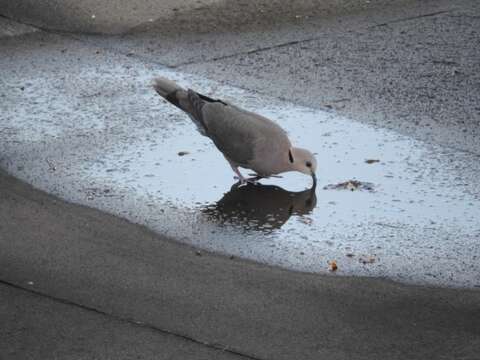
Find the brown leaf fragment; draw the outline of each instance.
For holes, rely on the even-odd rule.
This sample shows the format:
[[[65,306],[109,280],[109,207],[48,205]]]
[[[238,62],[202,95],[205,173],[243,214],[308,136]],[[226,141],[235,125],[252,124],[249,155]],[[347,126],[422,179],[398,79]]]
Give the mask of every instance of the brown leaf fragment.
[[[368,159],[364,161],[368,164],[371,164],[376,163],[381,161],[377,159]]]
[[[329,269],[329,271],[335,272],[338,268],[336,261],[337,260],[330,260],[332,261],[328,261]]]
[[[356,180],[348,180],[348,181],[336,184],[331,184],[324,186],[323,190],[347,190],[351,191],[362,190],[373,192],[374,192],[374,185],[371,183],[367,182],[363,182]]]

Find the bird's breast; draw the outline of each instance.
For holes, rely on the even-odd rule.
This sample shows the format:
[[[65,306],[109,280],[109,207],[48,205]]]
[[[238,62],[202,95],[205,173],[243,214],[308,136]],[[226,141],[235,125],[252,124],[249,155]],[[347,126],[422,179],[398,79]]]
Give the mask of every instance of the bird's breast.
[[[260,175],[269,176],[269,175],[281,173],[287,171],[288,165],[288,152],[290,148],[290,143],[287,139],[283,141],[273,141],[269,140],[261,142],[256,145],[255,154],[254,158],[250,161],[249,166],[250,168]]]

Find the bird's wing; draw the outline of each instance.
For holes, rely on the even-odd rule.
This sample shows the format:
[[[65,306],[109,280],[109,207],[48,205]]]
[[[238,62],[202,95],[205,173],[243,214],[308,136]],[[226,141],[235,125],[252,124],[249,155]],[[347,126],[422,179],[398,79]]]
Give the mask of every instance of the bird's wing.
[[[208,102],[203,105],[202,110],[202,118],[207,129],[207,134],[214,142],[220,151],[229,159],[240,165],[247,165],[259,155],[257,150],[262,142],[271,141],[277,136],[285,137],[285,132],[277,125],[270,120],[261,116],[221,102]]]

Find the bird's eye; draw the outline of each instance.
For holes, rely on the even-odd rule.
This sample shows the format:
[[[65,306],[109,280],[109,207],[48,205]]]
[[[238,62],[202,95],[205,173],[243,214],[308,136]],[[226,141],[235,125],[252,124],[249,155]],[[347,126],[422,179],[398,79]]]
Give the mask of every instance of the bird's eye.
[[[292,163],[294,163],[294,160],[291,150],[289,150],[289,161]]]
[[[306,162],[306,166],[310,168],[311,166],[312,168],[312,163],[308,161]]]

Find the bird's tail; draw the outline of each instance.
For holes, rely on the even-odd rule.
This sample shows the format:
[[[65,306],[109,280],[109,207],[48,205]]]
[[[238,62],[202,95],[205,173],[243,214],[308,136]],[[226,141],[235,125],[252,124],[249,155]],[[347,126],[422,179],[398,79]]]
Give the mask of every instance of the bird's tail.
[[[206,135],[206,128],[200,112],[203,103],[198,94],[191,90],[186,90],[174,82],[168,79],[161,77],[154,79],[153,86],[157,93],[168,101],[188,114],[195,124],[201,134]]]
[[[165,98],[179,90],[185,90],[175,82],[163,77],[159,77],[155,79],[154,80],[153,87],[159,95]]]
[[[184,111],[190,114],[192,113],[192,107],[188,98],[188,94],[186,90],[173,81],[162,77],[157,77],[159,78],[154,79],[153,87],[158,94],[174,105],[178,107]]]

